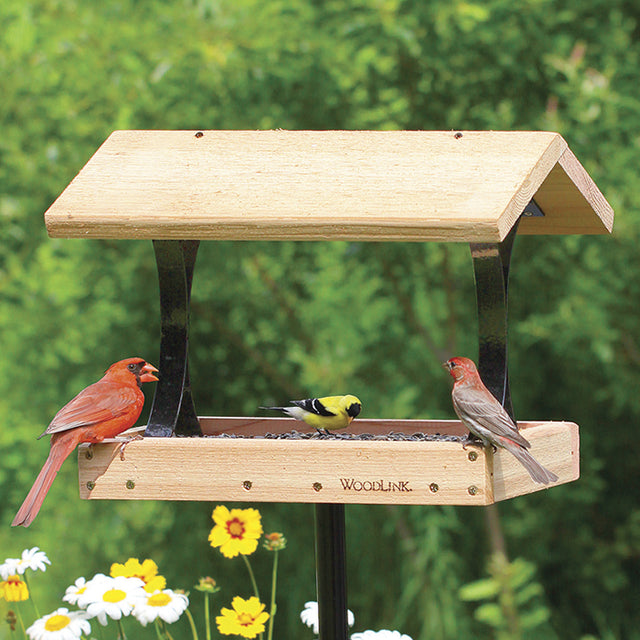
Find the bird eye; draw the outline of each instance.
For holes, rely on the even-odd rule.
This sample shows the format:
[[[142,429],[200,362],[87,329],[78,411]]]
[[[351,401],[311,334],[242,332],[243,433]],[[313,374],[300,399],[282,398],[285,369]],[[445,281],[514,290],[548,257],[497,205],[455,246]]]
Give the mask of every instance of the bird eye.
[[[130,363],[127,368],[132,372],[136,370],[137,365],[133,363]]]

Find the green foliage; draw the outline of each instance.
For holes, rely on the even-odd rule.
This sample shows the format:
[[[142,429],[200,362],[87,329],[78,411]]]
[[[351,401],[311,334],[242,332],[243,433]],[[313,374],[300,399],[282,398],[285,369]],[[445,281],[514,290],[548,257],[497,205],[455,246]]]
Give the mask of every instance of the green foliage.
[[[197,504],[81,502],[74,498],[74,464],[65,464],[35,524],[25,532],[7,527],[46,455],[47,443],[34,440],[62,404],[119,358],[135,354],[156,361],[159,329],[155,267],[149,243],[47,239],[41,215],[114,128],[469,129],[546,129],[560,131],[617,211],[614,237],[518,238],[510,288],[510,367],[515,409],[521,419],[571,419],[581,426],[582,477],[577,483],[501,504],[501,520],[510,553],[535,567],[542,590],[517,611],[549,611],[545,638],[639,638],[637,560],[640,547],[640,508],[633,488],[640,482],[634,427],[640,419],[640,263],[639,256],[640,45],[637,7],[625,0],[485,0],[359,0],[352,2],[301,0],[178,0],[170,3],[147,0],[0,0],[0,235],[0,505],[0,546],[9,557],[34,544],[46,549],[53,562],[40,602],[55,606],[57,586],[131,556],[153,556],[172,585],[190,585],[191,566],[201,565],[207,545],[192,534],[210,528],[210,506]],[[468,249],[464,246],[345,243],[224,243],[202,245],[194,281],[191,356],[195,398],[200,414],[252,415],[258,405],[302,396],[349,392],[361,397],[368,417],[452,417],[448,385],[439,364],[447,355],[476,355],[474,293]],[[457,594],[483,574],[490,548],[480,510],[356,507],[348,510],[350,603],[363,627],[400,627],[416,640],[493,637],[493,627],[479,624]],[[266,505],[267,516],[289,533],[292,562],[282,559],[282,592],[293,596],[279,607],[275,636],[298,637],[301,605],[314,597],[311,506]],[[224,568],[212,561],[210,573],[224,585]]]
[[[547,625],[550,615],[549,610],[540,600],[544,592],[542,586],[534,580],[536,570],[533,564],[521,558],[509,562],[502,552],[495,552],[491,557],[488,568],[489,577],[471,582],[460,589],[460,597],[463,601],[480,602],[474,613],[475,619],[494,628],[497,640],[521,640],[525,638],[554,637]]]

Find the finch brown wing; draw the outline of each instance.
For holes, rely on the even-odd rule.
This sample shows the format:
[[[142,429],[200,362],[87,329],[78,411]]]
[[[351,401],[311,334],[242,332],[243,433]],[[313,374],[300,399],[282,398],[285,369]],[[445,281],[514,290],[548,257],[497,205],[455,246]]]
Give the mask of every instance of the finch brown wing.
[[[101,379],[83,390],[57,413],[47,428],[40,437],[79,427],[94,425],[123,415],[142,399],[142,392],[135,386]]]
[[[485,389],[476,389],[467,387],[459,390],[454,390],[452,396],[453,402],[458,414],[489,431],[499,436],[505,437],[526,448],[530,448],[530,443],[520,434],[510,416],[498,401]]]

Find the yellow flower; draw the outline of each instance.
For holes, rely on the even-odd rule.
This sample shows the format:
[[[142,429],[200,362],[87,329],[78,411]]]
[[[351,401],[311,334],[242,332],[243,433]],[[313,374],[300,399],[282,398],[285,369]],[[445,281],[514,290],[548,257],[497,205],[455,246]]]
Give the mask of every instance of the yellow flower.
[[[166,579],[162,576],[158,574],[158,568],[155,562],[150,559],[145,559],[141,564],[137,558],[129,558],[125,564],[116,563],[112,564],[110,572],[111,577],[135,577],[141,579],[145,584],[145,591],[152,593],[158,590],[163,590],[166,586]]]
[[[252,508],[244,509],[234,509],[230,511],[224,506],[219,505],[214,510],[212,515],[215,525],[212,529],[208,538],[212,547],[220,547],[220,551],[225,557],[230,558],[237,556],[238,554],[249,555],[255,551],[258,545],[258,541],[262,534],[261,516],[258,510]]]
[[[245,638],[254,638],[265,630],[265,622],[269,619],[269,614],[264,611],[265,605],[260,602],[257,597],[253,596],[246,600],[236,595],[232,602],[232,609],[224,608],[221,609],[221,615],[216,617],[216,623],[221,634],[230,635],[239,635]]]
[[[8,602],[17,602],[27,600],[29,597],[29,592],[26,583],[17,575],[11,575],[4,581],[0,582],[0,598],[4,598]]]

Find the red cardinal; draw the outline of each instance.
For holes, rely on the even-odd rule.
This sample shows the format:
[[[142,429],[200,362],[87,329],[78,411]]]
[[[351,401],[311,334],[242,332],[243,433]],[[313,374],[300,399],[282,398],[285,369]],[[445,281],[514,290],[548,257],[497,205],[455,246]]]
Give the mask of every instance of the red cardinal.
[[[107,438],[112,438],[133,426],[139,417],[144,403],[144,395],[141,390],[141,383],[159,380],[153,373],[158,369],[139,358],[129,358],[113,364],[101,379],[83,390],[59,411],[41,436],[52,434],[50,453],[35,482],[13,521],[12,526],[22,525],[26,527],[34,520],[51,485],[63,462],[79,443],[98,443]]]
[[[463,357],[455,357],[444,363],[454,380],[452,398],[455,411],[465,426],[486,445],[504,448],[515,456],[527,470],[534,482],[545,484],[558,480],[558,476],[541,466],[528,451],[530,444],[519,432],[516,425],[501,404],[484,385],[473,361]]]

